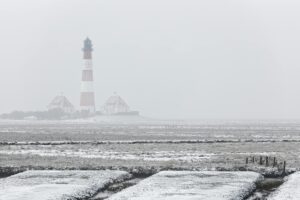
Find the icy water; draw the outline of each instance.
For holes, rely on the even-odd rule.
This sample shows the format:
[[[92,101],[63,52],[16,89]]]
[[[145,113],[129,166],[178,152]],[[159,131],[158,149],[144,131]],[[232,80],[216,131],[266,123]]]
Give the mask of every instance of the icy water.
[[[138,166],[159,167],[202,168],[207,169],[219,167],[228,167],[244,165],[246,156],[274,156],[280,161],[286,160],[288,167],[299,168],[300,164],[299,158],[300,148],[300,123],[291,121],[287,122],[277,121],[249,121],[203,122],[174,121],[170,122],[158,122],[121,124],[107,123],[41,122],[0,122],[0,166],[32,166],[48,168],[78,168],[95,169],[103,167],[134,167]]]

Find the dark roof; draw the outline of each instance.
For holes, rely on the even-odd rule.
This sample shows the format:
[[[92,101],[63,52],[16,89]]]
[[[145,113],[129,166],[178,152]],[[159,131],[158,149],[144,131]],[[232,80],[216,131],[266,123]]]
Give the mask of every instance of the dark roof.
[[[83,51],[93,51],[92,45],[92,41],[87,37],[84,41],[84,44]]]

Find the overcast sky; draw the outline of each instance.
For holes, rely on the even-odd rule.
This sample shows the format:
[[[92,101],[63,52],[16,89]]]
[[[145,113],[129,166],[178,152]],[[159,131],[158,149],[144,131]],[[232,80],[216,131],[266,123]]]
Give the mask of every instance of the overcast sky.
[[[215,118],[219,119],[228,118],[232,119],[247,118],[300,118],[300,0],[150,0],[0,0],[0,113],[16,110],[44,110],[53,97],[63,92],[78,109],[79,102],[81,71],[83,62],[81,49],[85,38],[89,35],[94,45],[94,76],[97,108],[100,108],[107,98],[115,92],[122,96],[133,110],[138,110],[145,116],[164,118],[197,118],[201,119]]]

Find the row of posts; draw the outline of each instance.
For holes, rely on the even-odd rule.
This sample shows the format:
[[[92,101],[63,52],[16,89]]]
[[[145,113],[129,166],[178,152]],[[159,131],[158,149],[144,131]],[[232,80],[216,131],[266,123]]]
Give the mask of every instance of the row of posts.
[[[274,157],[265,156],[265,158],[262,156],[260,156],[258,162],[259,165],[265,165],[267,167],[271,166],[274,167],[278,167],[279,169],[279,162],[278,164],[277,159],[278,158]],[[254,156],[250,157],[246,157],[246,165],[250,163],[255,163],[255,161],[256,161]],[[284,161],[283,164],[282,173],[285,174],[286,170],[286,161]]]

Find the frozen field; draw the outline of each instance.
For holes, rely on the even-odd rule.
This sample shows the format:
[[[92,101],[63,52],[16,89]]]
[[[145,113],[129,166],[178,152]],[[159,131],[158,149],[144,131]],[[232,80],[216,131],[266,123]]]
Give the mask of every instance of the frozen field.
[[[299,200],[300,198],[300,173],[298,172],[286,177],[286,182],[282,185],[281,185],[277,191],[268,198],[270,200]]]
[[[138,123],[124,124],[120,123],[116,124],[98,123],[52,122],[34,122],[10,121],[6,122],[0,121],[0,142],[30,142],[43,141],[64,142],[71,141],[75,142],[116,141],[185,141],[222,142],[233,142],[246,141],[250,142],[254,141],[258,142],[271,141],[300,141],[300,122],[271,122],[273,121],[253,122],[243,121],[237,122],[231,121],[221,122],[198,122],[180,121],[144,123],[145,124]]]
[[[19,121],[11,122],[0,122],[0,172],[4,169],[3,177],[11,168],[17,171],[30,169],[79,170],[97,170],[110,169],[125,170],[131,173],[136,178],[147,176],[162,170],[184,170],[188,171],[195,170],[236,170],[245,169],[245,159],[249,156],[267,156],[276,157],[279,162],[287,160],[287,168],[299,169],[300,163],[300,122],[186,122],[178,121],[174,122],[126,123],[62,122],[26,122]],[[229,175],[224,176],[215,172],[210,176],[216,183],[206,180],[206,176],[200,176],[197,172],[184,175],[185,171],[171,177],[174,181],[168,182],[164,181],[169,178],[164,172],[142,181],[137,185],[127,189],[111,198],[116,198],[120,195],[124,195],[124,200],[136,194],[132,188],[137,191],[144,190],[148,192],[157,187],[162,188],[154,184],[157,180],[165,188],[171,187],[167,191],[157,190],[156,194],[158,199],[165,194],[180,195],[176,190],[177,186],[185,189],[179,192],[185,192],[186,199],[196,199],[200,196],[207,195],[204,191],[210,194],[221,195],[213,191],[217,189],[231,192],[224,192],[223,199],[230,199],[230,195],[234,195],[234,199],[238,199],[253,189],[253,183],[258,175],[254,173],[244,173],[248,178],[244,177],[242,173],[223,173]],[[28,191],[35,191],[40,187],[52,194],[45,182],[38,180],[42,185],[33,185],[27,189],[21,189],[19,193],[11,192],[19,185],[26,185],[26,179],[21,180],[25,183],[12,180],[21,174],[8,177],[9,184],[3,184],[4,179],[0,179],[3,185],[13,186],[9,188],[1,188],[6,190],[0,194],[0,199],[12,199],[18,194],[26,195]],[[75,184],[74,189],[86,188],[90,183],[88,179],[79,184]],[[199,190],[193,186],[197,184],[208,189],[206,190]],[[74,188],[67,182],[61,185],[69,188]],[[280,200],[281,192],[273,197]],[[285,195],[290,194],[282,187]],[[254,168],[251,164],[246,167]],[[238,183],[244,187],[237,187]],[[228,181],[230,176],[233,182]],[[108,190],[108,194],[114,193]],[[203,184],[204,179],[207,184]],[[255,192],[260,195],[259,191]]]
[[[246,156],[275,156],[280,160],[287,160],[288,167],[299,168],[300,164],[300,122],[272,122],[268,121],[260,122],[189,122],[185,121],[137,123],[122,124],[82,122],[29,122],[25,123],[20,121],[11,122],[0,122],[0,165],[4,167],[8,166],[24,166],[48,168],[97,169],[103,167],[120,167],[151,166],[211,169],[218,167],[225,167],[240,166],[244,164]]]
[[[0,179],[0,200],[5,200],[68,200],[85,199],[93,196],[101,189],[115,181],[119,180],[120,182],[131,177],[127,172],[117,171],[112,171],[106,170],[108,171],[29,171],[18,174],[4,179]]]
[[[141,200],[150,200],[155,199],[160,200],[183,199],[230,200],[241,200],[248,196],[256,187],[256,183],[264,178],[260,174],[252,172],[218,172],[204,171],[200,172],[184,171],[165,171],[158,173],[139,182],[135,185],[124,189],[123,186],[120,192],[117,188],[113,193],[106,196],[107,189],[118,186],[116,184],[124,184],[128,181],[133,180],[131,175],[126,172],[120,171],[105,170],[95,171],[58,171],[39,170],[35,171],[28,171],[2,179],[0,179],[0,200],[64,200],[101,199],[122,200],[132,200],[136,199]]]
[[[259,174],[252,172],[195,172],[185,171],[181,172],[171,171],[166,172],[161,172],[152,176],[152,177],[145,179],[136,185],[126,189],[110,197],[109,200],[150,200],[154,199],[159,200],[172,200],[176,199],[185,200],[199,199],[212,200],[241,200],[248,196],[255,188],[255,182],[263,178]]]

